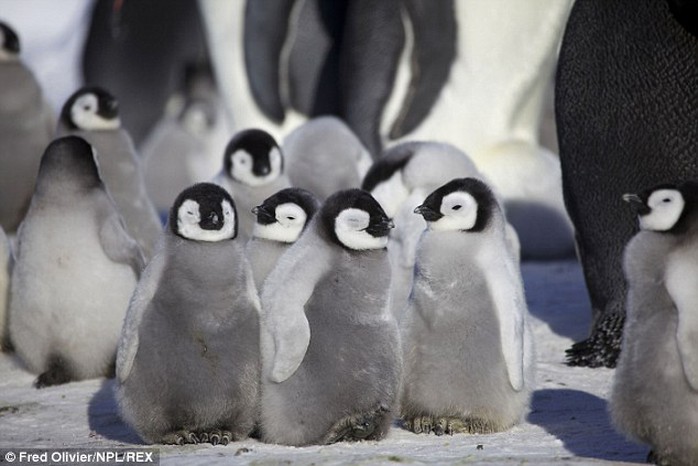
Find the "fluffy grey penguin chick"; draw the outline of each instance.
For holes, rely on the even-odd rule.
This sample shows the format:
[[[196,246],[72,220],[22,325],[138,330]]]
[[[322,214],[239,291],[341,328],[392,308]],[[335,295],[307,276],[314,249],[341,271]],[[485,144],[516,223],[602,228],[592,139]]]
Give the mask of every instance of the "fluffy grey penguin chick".
[[[43,97],[42,91],[32,72],[25,66],[20,57],[20,40],[14,30],[6,23],[0,21],[0,221],[0,226],[9,234],[15,233],[28,208],[33,191],[42,153],[53,137],[55,124],[52,110]]]
[[[7,310],[9,299],[10,283],[10,279],[12,260],[12,256],[10,244],[6,235],[2,227],[0,225],[0,350],[4,351],[11,348],[9,337],[8,321],[7,316]]]
[[[272,195],[282,189],[290,187],[288,179],[284,173],[284,160],[283,153],[273,137],[268,133],[259,129],[248,129],[236,133],[225,148],[222,171],[214,178],[213,182],[225,188],[234,197],[239,213],[239,231],[241,238],[246,239],[251,237],[255,222],[251,210]]]
[[[47,147],[41,161],[35,189],[28,212],[18,232],[11,286],[9,311],[11,340],[18,355],[32,372],[40,374],[35,383],[36,388],[82,379],[113,375],[115,357],[121,326],[144,261],[139,247],[127,233],[114,204],[100,178],[92,147],[81,137],[69,136],[55,140]]]
[[[358,138],[342,120],[332,116],[324,116],[311,119],[297,128],[284,139],[283,145],[288,177],[292,185],[307,189],[323,200],[338,190],[357,188],[361,185],[361,181],[373,162],[370,154]]]
[[[161,247],[146,268],[130,303],[120,340],[116,367],[117,383],[116,395],[122,417],[146,442],[172,444],[209,442],[224,444],[247,437],[254,427],[258,413],[260,369],[259,330],[259,301],[242,243],[237,238],[237,216],[233,199],[219,185],[200,183],[184,190],[173,204]]]
[[[658,464],[685,465],[698,465],[698,183],[688,182],[680,186],[664,185],[653,188],[639,195],[629,194],[622,197],[635,206],[639,219],[640,230],[627,245],[624,254],[624,273],[628,284],[627,309],[623,341],[610,400],[610,413],[617,428],[630,437],[653,447],[649,460]]]
[[[139,243],[147,259],[152,257],[157,242],[161,235],[162,227],[159,217],[146,191],[142,166],[130,136],[126,130],[121,127],[118,102],[113,96],[103,89],[96,87],[83,87],[68,98],[62,109],[58,130],[59,134],[76,134],[86,139],[96,150],[100,173],[115,202],[130,235]]]
[[[247,257],[250,262],[257,290],[261,291],[264,281],[277,262],[279,258],[299,237],[320,206],[320,203],[316,196],[309,191],[298,188],[286,188],[269,197],[260,205],[252,209],[252,213],[256,216],[257,220],[253,229],[253,235],[247,245]]]
[[[418,241],[426,226],[424,219],[412,212],[421,203],[428,194],[454,178],[463,177],[484,178],[470,158],[462,151],[453,145],[429,141],[413,141],[398,144],[386,150],[371,167],[362,182],[362,188],[370,192],[378,201],[390,217],[394,219],[397,226],[391,233],[388,248],[393,271],[392,294],[393,311],[399,321],[406,306],[412,284],[412,278]],[[506,224],[507,232],[512,250],[518,257],[519,251],[518,237],[512,227]]]
[[[354,189],[336,193],[328,198],[298,241],[290,247],[267,278],[262,295],[262,432],[264,441],[290,445],[327,444],[339,441],[379,440],[387,434],[396,408],[402,364],[397,324],[389,309],[390,268],[386,250],[388,232],[393,226],[381,207],[367,192]]]
[[[406,427],[416,433],[433,431],[438,435],[463,432],[478,433],[498,432],[509,428],[521,420],[529,404],[534,377],[534,354],[518,258],[510,253],[506,243],[505,220],[497,199],[486,184],[474,178],[452,180],[429,195],[414,211],[423,216],[428,226],[418,245],[414,283],[407,310],[401,325],[404,367],[401,413]]]

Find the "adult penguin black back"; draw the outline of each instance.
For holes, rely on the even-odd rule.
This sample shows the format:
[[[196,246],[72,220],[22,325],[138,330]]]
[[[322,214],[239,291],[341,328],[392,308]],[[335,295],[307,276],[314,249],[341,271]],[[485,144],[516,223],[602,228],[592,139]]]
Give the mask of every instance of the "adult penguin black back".
[[[661,183],[675,183],[698,178],[696,155],[698,148],[698,85],[698,39],[695,35],[695,22],[678,0],[622,0],[611,2],[603,0],[578,0],[572,10],[562,44],[556,81],[556,113],[566,207],[576,229],[577,243],[593,310],[592,330],[589,338],[568,350],[568,364],[573,365],[614,367],[620,350],[626,290],[621,264],[624,246],[636,231],[636,223],[622,201],[625,192],[636,192]]]

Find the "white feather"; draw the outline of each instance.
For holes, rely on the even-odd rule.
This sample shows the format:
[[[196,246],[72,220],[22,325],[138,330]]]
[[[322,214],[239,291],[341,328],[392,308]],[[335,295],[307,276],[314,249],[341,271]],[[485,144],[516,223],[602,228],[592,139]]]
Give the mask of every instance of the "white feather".
[[[355,250],[365,250],[386,248],[388,241],[388,236],[378,237],[373,236],[364,230],[370,225],[370,217],[367,212],[359,209],[350,208],[341,211],[335,220],[335,231],[338,238],[346,247]]]
[[[254,237],[287,243],[294,243],[299,237],[307,219],[307,215],[301,207],[293,203],[284,203],[276,207],[275,212],[276,222],[270,224],[264,225],[256,223],[253,230]]]
[[[121,124],[119,117],[111,119],[105,119],[98,115],[99,106],[97,97],[93,94],[86,94],[76,99],[70,111],[72,121],[79,129],[87,131],[98,130],[115,130],[120,128]]]
[[[640,226],[643,230],[660,231],[666,231],[671,229],[679,219],[683,211],[685,204],[683,197],[678,190],[668,189],[660,189],[652,193],[648,198],[647,205],[651,210],[648,214],[639,217]]]

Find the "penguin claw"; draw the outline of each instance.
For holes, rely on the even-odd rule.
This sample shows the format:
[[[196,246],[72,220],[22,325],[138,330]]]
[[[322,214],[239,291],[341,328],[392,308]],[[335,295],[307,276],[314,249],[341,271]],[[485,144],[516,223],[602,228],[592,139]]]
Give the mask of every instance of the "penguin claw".
[[[198,433],[199,442],[202,443],[208,443],[209,441],[209,434],[206,432],[202,432]]]
[[[163,436],[161,443],[166,444],[178,445],[193,444],[199,443],[198,437],[192,432],[181,430],[180,431],[172,432]]]
[[[357,441],[369,439],[375,435],[380,437],[380,432],[376,432],[382,419],[389,411],[385,406],[381,405],[373,411],[351,415],[344,418],[337,422],[325,437],[324,444],[330,444],[342,441]]]
[[[227,431],[223,431],[222,430],[220,443],[225,446],[226,445],[227,445],[232,441],[233,437],[231,432]]]
[[[221,441],[221,432],[217,430],[216,430],[209,433],[209,441],[213,446],[218,445]]]

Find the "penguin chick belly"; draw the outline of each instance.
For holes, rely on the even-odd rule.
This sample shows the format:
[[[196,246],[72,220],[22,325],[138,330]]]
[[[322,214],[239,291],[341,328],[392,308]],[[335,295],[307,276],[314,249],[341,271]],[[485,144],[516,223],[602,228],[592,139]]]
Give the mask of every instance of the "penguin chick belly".
[[[161,279],[161,285],[144,317],[139,330],[139,347],[132,371],[121,390],[124,410],[141,435],[148,441],[159,442],[164,434],[181,429],[191,430],[226,429],[248,434],[253,427],[260,369],[258,315],[236,284],[244,283],[239,255],[231,256],[222,248],[217,248],[215,254],[187,257],[186,247],[167,258],[170,262]],[[197,267],[208,267],[218,272],[198,273]],[[170,284],[163,291],[162,283]]]
[[[396,400],[401,371],[398,326],[386,308],[389,286],[389,266],[386,258],[378,264],[354,263],[347,264],[330,273],[319,282],[305,308],[311,335],[309,347],[299,368],[289,379],[279,384],[266,382],[263,404],[267,404],[265,424],[267,437],[279,443],[294,445],[320,443],[332,426],[347,416],[374,411],[381,406],[392,412]],[[386,430],[395,413],[387,412],[381,428]],[[365,280],[366,273],[377,280]]]
[[[47,369],[47,359],[54,355],[64,357],[74,377],[78,379],[102,376],[113,361],[121,328],[131,295],[136,285],[136,276],[128,265],[112,262],[103,251],[98,235],[99,226],[95,224],[94,214],[83,214],[90,211],[89,201],[74,200],[72,209],[43,210],[40,220],[34,217],[26,222],[22,232],[21,258],[16,264],[11,323],[14,342],[19,354],[33,372],[40,373]]]
[[[403,381],[402,414],[406,417],[420,416],[453,417],[464,419],[478,418],[488,420],[499,430],[509,427],[519,419],[528,399],[526,392],[516,393],[510,385],[503,356],[498,322],[484,277],[479,271],[466,264],[461,264],[456,275],[450,268],[421,270],[428,276],[429,285],[425,286],[423,277],[417,277],[413,297],[414,303],[413,314],[405,317],[407,326],[403,340],[405,372]]]

